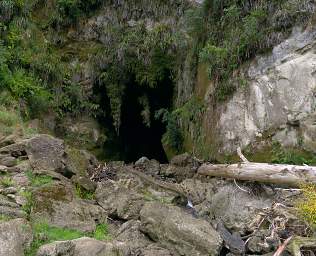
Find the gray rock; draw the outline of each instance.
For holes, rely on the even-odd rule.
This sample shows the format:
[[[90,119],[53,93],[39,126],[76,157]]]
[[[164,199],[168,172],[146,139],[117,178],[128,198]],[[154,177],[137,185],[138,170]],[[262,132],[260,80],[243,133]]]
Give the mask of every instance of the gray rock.
[[[17,159],[15,157],[7,156],[9,157],[5,157],[0,160],[0,165],[6,166],[8,167],[12,167],[16,165],[17,163]]]
[[[145,173],[149,175],[150,175],[154,176],[159,174],[160,170],[160,164],[157,160],[151,159],[153,160],[149,160],[149,159],[145,157],[141,157],[135,164],[135,167],[138,169],[140,169]]]
[[[25,149],[30,160],[30,164],[34,170],[47,170],[59,172],[64,172],[65,166],[64,159],[65,155],[65,151],[64,142],[61,140],[48,135],[39,135],[30,139],[25,142],[26,146]]]
[[[95,182],[91,181],[88,177],[85,177],[76,175],[71,178],[71,179],[73,183],[79,186],[85,190],[90,192],[94,192],[95,191],[97,186]]]
[[[31,166],[29,161],[23,161],[19,163],[15,166],[11,167],[7,169],[9,173],[20,173],[25,172],[31,169]]]
[[[45,245],[41,246],[38,251],[36,255],[39,256],[75,256],[75,244],[71,241],[58,241]]]
[[[185,166],[185,167],[173,165],[163,165],[160,171],[160,175],[162,175],[169,178],[174,178],[177,182],[181,182],[186,179],[191,178],[196,174],[196,168],[191,166]]]
[[[135,162],[135,166],[142,166],[147,164],[151,161],[146,157],[141,157],[140,159]]]
[[[242,191],[233,184],[230,185],[226,185],[220,188],[216,194],[212,197],[210,203],[209,208],[211,216],[217,219],[221,219],[229,230],[237,232],[244,233],[247,231],[251,231],[250,226],[251,221],[256,217],[256,212],[261,209],[272,206],[272,201],[263,194],[259,197]]]
[[[170,164],[177,166],[181,166],[182,167],[187,166],[193,163],[193,159],[191,155],[187,153],[186,153],[179,155],[175,156],[170,160]]]
[[[29,247],[32,240],[32,231],[30,226],[26,220],[22,219],[14,219],[16,220],[11,220],[7,222],[0,223],[0,255],[7,256],[24,256],[24,249]]]
[[[9,201],[7,197],[1,196],[0,197],[0,215],[3,215],[11,217],[20,218],[26,217],[26,213],[19,207],[19,205],[13,202]]]
[[[316,83],[315,71],[316,59],[316,55],[314,50],[316,39],[316,31],[314,27],[302,31],[294,30],[290,38],[273,48],[272,54],[261,56],[257,56],[251,64],[248,70],[243,71],[249,79],[248,84],[246,89],[242,88],[238,89],[233,96],[226,101],[212,108],[212,102],[207,102],[208,108],[204,116],[208,123],[204,133],[202,137],[212,137],[213,146],[221,153],[236,153],[236,149],[240,146],[244,148],[259,140],[267,140],[267,137],[283,127],[291,127],[290,136],[303,130],[303,145],[306,139],[306,148],[314,149],[313,140],[313,135],[310,134],[313,130],[309,124],[300,128],[299,125],[304,119],[312,115],[316,109],[315,87]],[[276,137],[283,144],[290,146],[296,146],[298,142],[297,139],[290,139],[282,134]],[[207,119],[210,116],[218,116],[218,119]]]
[[[64,241],[54,242],[43,246],[37,251],[37,256],[102,256],[114,256],[118,254],[111,253],[111,249],[103,242],[91,238],[85,237],[77,239],[68,241]]]
[[[303,140],[303,144],[304,148],[315,153],[316,153],[316,113],[313,113],[313,114],[301,122],[301,124],[300,128]]]
[[[12,194],[16,194],[18,192],[17,188],[13,187],[10,187],[2,189],[1,188],[0,193],[4,195]]]
[[[111,181],[107,181],[105,182],[99,183],[96,191],[96,199],[99,205],[101,205],[107,214],[112,216],[116,216],[122,219],[128,220],[131,219],[138,218],[141,209],[144,203],[144,199],[143,196],[132,190],[118,183]]]
[[[32,218],[39,219],[46,219],[49,224],[55,226],[79,230],[85,232],[90,232],[95,230],[97,223],[103,223],[106,219],[106,213],[100,206],[96,205],[91,201],[80,199],[75,197],[73,190],[70,184],[65,184],[60,182],[56,182],[48,186],[42,187],[35,189],[33,193],[34,205],[31,215]]]
[[[174,251],[182,255],[216,255],[220,252],[222,245],[222,240],[219,235],[207,221],[194,218],[190,215],[186,213],[178,207],[165,205],[155,202],[150,203],[146,203],[141,211],[141,229],[155,241],[158,241],[169,249]]]

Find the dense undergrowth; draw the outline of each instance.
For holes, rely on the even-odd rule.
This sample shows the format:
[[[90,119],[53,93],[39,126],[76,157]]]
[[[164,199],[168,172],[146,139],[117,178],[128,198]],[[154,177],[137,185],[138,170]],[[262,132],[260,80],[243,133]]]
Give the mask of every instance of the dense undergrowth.
[[[166,125],[166,133],[163,139],[164,144],[168,145],[176,152],[181,152],[190,126],[194,125],[196,145],[201,139],[201,114],[206,107],[194,97],[183,104],[177,105],[177,109],[152,110],[145,89],[165,86],[163,82],[167,76],[176,85],[183,71],[182,66],[186,55],[192,55],[192,69],[196,71],[198,62],[207,64],[209,77],[215,84],[214,102],[225,100],[239,87],[246,87],[247,79],[242,74],[241,69],[245,63],[259,53],[265,52],[288,36],[293,26],[306,23],[314,12],[313,2],[306,0],[275,0],[271,1],[247,0],[205,0],[202,5],[189,9],[190,5],[182,1],[167,2],[129,1],[117,6],[114,0],[111,4],[101,0],[59,0],[55,1],[33,0],[2,0],[0,7],[0,105],[9,105],[16,100],[25,118],[35,118],[46,112],[53,112],[61,118],[66,115],[81,115],[85,113],[96,116],[107,116],[118,135],[121,124],[122,106],[127,87],[134,83],[144,90],[138,101],[143,107],[141,114],[145,125],[149,127],[157,110],[157,115],[164,113],[162,120]],[[84,21],[96,14],[106,5],[111,6],[111,22],[98,33],[102,35],[106,35],[106,39],[83,42],[79,38],[68,36],[72,32],[80,29]],[[104,91],[109,100],[109,114],[99,107],[105,100],[97,95],[92,95],[86,92],[82,83],[74,78],[81,72],[83,63],[88,63],[92,70],[90,83],[100,91]],[[129,13],[125,18],[126,10],[142,4],[144,14]],[[157,21],[164,16],[174,19],[174,22]],[[185,21],[181,30],[176,24],[184,16]],[[156,22],[148,24],[145,18],[150,18]],[[127,23],[128,18],[133,22]]]
[[[189,16],[190,27],[193,34],[200,38],[202,47],[199,53],[199,60],[208,64],[208,71],[210,79],[216,82],[217,89],[214,96],[218,100],[225,100],[230,95],[239,87],[245,84],[244,77],[237,71],[244,62],[252,58],[257,54],[268,50],[288,36],[293,26],[306,23],[312,15],[315,7],[314,4],[307,0],[288,0],[260,1],[254,0],[250,1],[230,0],[221,1],[217,0],[206,0],[201,7],[191,12]]]

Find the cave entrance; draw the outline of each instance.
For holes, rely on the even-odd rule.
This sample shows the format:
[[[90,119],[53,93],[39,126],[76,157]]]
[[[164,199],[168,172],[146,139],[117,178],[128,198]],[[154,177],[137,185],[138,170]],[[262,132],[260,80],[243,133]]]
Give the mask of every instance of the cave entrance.
[[[119,134],[118,136],[115,132],[113,126],[106,142],[104,146],[104,151],[105,158],[115,160],[123,160],[128,163],[134,162],[144,155],[150,159],[155,159],[162,163],[166,163],[168,160],[161,141],[162,137],[166,130],[166,124],[164,124],[159,120],[155,120],[155,112],[161,108],[170,109],[173,97],[173,82],[170,76],[170,72],[168,72],[155,88],[151,88],[138,84],[133,77],[128,83],[127,82],[122,103],[121,116],[121,124]],[[141,98],[146,98],[150,111],[150,123],[149,127],[144,121],[144,118],[141,113],[144,109],[144,104],[141,103]],[[108,99],[103,99],[102,102],[108,102]],[[109,120],[107,120],[107,126],[109,127]],[[107,106],[107,111],[109,111],[109,107]]]

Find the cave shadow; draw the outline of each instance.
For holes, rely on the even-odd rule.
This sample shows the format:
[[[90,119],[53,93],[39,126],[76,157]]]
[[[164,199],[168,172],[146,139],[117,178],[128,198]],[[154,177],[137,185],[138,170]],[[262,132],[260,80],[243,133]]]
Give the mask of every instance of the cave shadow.
[[[106,131],[107,139],[104,145],[103,150],[104,158],[108,160],[121,160],[127,163],[134,162],[144,155],[150,159],[155,159],[162,163],[168,162],[161,140],[166,130],[166,124],[155,118],[155,112],[160,109],[170,109],[172,105],[174,86],[169,70],[160,82],[153,88],[143,85],[138,84],[133,76],[127,83],[123,98],[121,112],[121,125],[118,135],[113,126],[113,120],[110,114],[110,108],[109,99],[104,88],[97,92],[100,96],[100,102],[101,112],[105,114],[99,117],[100,126],[106,127]],[[150,126],[147,126],[141,113],[144,108],[139,99],[144,96],[147,96],[150,110]]]

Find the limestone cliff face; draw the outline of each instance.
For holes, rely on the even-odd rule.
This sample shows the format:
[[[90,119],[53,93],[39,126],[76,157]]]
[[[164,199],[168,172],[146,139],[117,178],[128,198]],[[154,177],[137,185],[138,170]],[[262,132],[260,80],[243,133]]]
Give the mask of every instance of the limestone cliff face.
[[[316,56],[315,52],[316,34],[316,27],[310,27],[304,31],[295,27],[291,36],[286,40],[273,48],[272,52],[265,56],[257,56],[251,63],[245,73],[248,83],[244,88],[240,88],[230,99],[214,107],[206,92],[205,100],[208,107],[204,115],[204,136],[209,142],[211,147],[215,148],[216,153],[224,153],[228,154],[235,153],[238,146],[245,148],[259,143],[256,142],[277,141],[283,146],[301,146],[316,153],[316,147],[313,141],[315,137],[316,83]],[[208,93],[213,87],[209,81]]]

